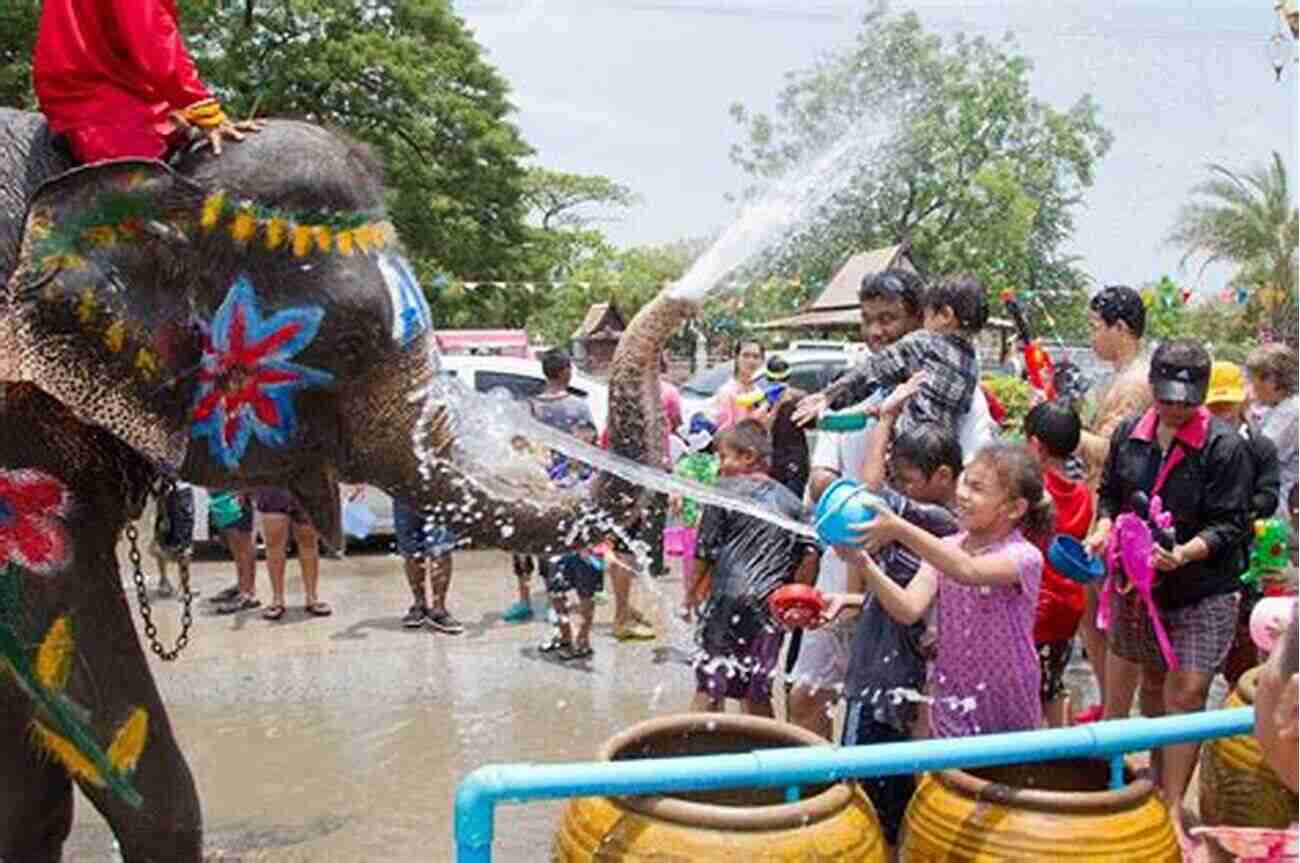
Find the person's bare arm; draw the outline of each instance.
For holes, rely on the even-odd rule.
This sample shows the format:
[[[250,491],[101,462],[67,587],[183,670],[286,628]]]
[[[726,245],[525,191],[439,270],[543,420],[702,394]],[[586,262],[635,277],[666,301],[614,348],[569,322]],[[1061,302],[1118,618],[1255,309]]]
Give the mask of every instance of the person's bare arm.
[[[856,547],[836,547],[836,552],[845,562],[851,572],[856,570],[865,581],[869,591],[875,595],[888,615],[900,624],[909,625],[923,618],[937,592],[937,580],[933,567],[922,566],[904,588],[885,575],[865,551]]]
[[[795,568],[793,576],[793,582],[810,586],[815,584],[818,572],[818,567],[820,556],[814,548],[807,548]]]
[[[973,586],[1016,585],[1020,584],[1020,562],[1016,554],[1006,551],[984,554],[970,554],[955,544],[944,542],[938,537],[886,510],[877,511],[873,519],[857,529],[869,548],[878,548],[890,541],[898,541],[909,547],[933,568],[962,584]]]

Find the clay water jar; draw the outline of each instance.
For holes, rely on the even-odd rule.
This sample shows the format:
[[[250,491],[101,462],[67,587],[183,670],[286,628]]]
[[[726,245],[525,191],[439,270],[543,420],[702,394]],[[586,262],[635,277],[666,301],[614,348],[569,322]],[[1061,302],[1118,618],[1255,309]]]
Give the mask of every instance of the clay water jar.
[[[552,849],[552,861],[641,861],[660,863],[695,861],[734,863],[793,861],[885,861],[885,849],[876,816],[869,800],[850,782],[801,785],[799,801],[786,803],[784,788],[746,789],[688,792],[668,796],[575,798],[567,804]],[[606,742],[597,753],[600,760],[617,761],[681,756],[742,753],[771,748],[830,745],[823,738],[799,728],[765,718],[737,715],[692,713],[660,717],[638,723]]]
[[[1264,759],[1262,750],[1252,734],[1209,740],[1201,747],[1199,781],[1200,814],[1206,824],[1251,827],[1284,828],[1295,822],[1300,801],[1296,794],[1284,786]],[[1243,674],[1223,705],[1225,709],[1253,705],[1261,667],[1256,667]]]
[[[1101,759],[1061,759],[1047,762],[925,773],[908,808],[900,846],[900,861],[981,861],[1029,860],[1110,861],[1143,861],[1147,863],[1179,863],[1182,858],[1170,818],[1149,780],[1135,780],[1116,790],[1108,789],[1109,765]]]

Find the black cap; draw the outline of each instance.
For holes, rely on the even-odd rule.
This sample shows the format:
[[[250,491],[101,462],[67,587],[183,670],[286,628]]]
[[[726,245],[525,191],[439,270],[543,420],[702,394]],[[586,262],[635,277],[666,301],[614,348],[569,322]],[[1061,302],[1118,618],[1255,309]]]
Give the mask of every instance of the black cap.
[[[1211,365],[1208,353],[1198,345],[1187,340],[1163,342],[1156,350],[1152,358],[1148,378],[1155,400],[1165,402],[1179,402],[1189,404],[1202,404],[1206,398],[1211,374]]]

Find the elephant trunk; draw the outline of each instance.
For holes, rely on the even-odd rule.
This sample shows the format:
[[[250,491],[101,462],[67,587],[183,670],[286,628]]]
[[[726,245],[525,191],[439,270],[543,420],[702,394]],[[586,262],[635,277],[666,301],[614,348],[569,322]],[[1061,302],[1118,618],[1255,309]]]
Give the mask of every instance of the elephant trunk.
[[[343,401],[344,439],[350,447],[343,479],[377,486],[449,527],[463,546],[492,547],[520,553],[547,554],[592,543],[607,533],[610,524],[633,523],[641,502],[640,490],[623,480],[602,474],[591,493],[554,489],[535,460],[507,452],[485,456],[481,442],[494,436],[508,442],[510,430],[485,429],[486,417],[477,415],[482,399],[470,396],[462,404],[435,379],[436,366],[427,344],[403,353],[370,380],[350,388]],[[662,465],[665,431],[657,372],[659,355],[669,335],[696,310],[690,302],[659,297],[641,310],[621,339],[610,370],[609,425],[611,448],[618,454],[647,464]]]

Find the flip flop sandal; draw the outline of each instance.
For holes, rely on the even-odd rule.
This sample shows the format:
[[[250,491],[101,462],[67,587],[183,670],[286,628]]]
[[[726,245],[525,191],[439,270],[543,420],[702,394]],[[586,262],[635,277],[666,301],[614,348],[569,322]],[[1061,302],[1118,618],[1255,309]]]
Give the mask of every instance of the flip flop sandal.
[[[261,606],[260,600],[252,597],[237,597],[229,603],[218,605],[215,609],[215,613],[220,614],[231,614],[247,610],[255,609]]]
[[[221,603],[228,602],[237,598],[240,592],[238,586],[233,586],[220,591],[209,598],[209,602],[214,603]]]
[[[567,662],[572,661],[576,661],[591,658],[594,654],[593,649],[588,645],[576,646],[578,645],[572,645],[561,650],[559,655],[562,660]]]
[[[332,608],[327,602],[319,600],[305,606],[304,609],[308,615],[320,617],[330,616],[332,613]]]
[[[273,621],[281,619],[285,613],[286,609],[283,604],[272,604],[265,609],[262,614],[263,618],[269,621]]]
[[[562,640],[559,636],[553,636],[552,638],[540,645],[538,649],[540,653],[545,654],[555,653],[563,658],[565,652],[572,649],[571,642]]]

